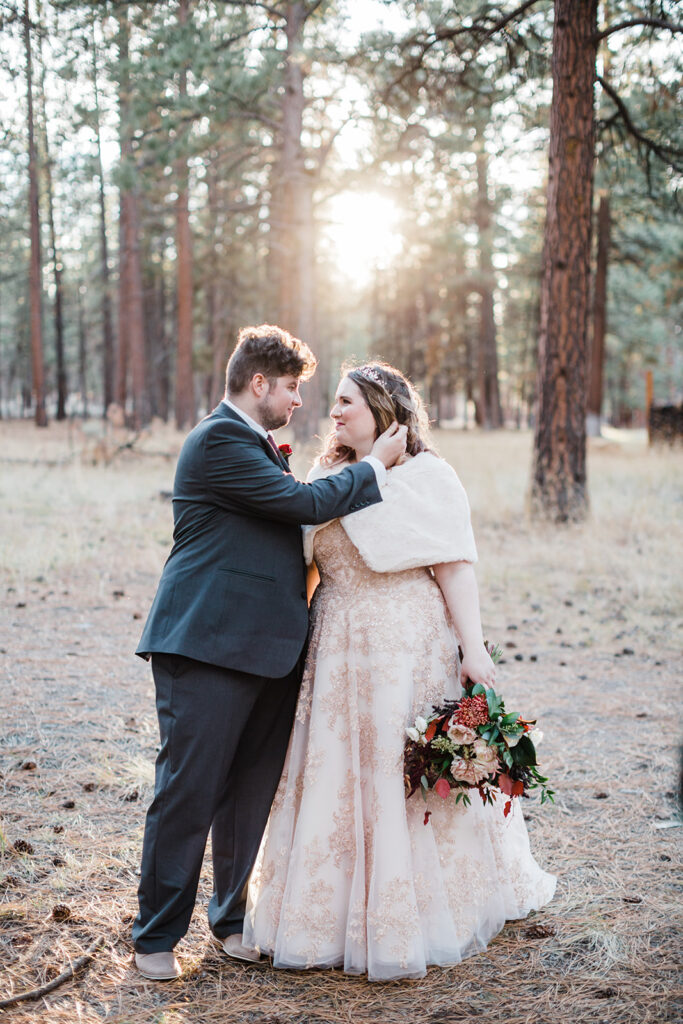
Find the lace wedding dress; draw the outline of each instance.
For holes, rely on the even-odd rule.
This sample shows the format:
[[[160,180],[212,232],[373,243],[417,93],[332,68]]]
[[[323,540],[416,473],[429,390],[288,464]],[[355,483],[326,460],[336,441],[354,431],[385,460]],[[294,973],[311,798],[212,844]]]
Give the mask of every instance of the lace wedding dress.
[[[470,808],[455,807],[453,794],[445,801],[430,792],[426,806],[419,793],[405,799],[402,767],[405,727],[434,703],[459,694],[456,635],[438,585],[425,567],[395,572],[371,571],[337,520],[316,533],[314,552],[322,580],[313,601],[309,652],[287,760],[251,881],[243,941],[272,956],[275,967],[343,967],[347,973],[366,973],[371,980],[422,977],[428,964],[453,964],[483,949],[508,919],[520,918],[552,899],[556,879],[540,869],[532,857],[519,800],[506,820],[502,801],[485,807],[475,792]],[[433,812],[425,826],[425,809]]]

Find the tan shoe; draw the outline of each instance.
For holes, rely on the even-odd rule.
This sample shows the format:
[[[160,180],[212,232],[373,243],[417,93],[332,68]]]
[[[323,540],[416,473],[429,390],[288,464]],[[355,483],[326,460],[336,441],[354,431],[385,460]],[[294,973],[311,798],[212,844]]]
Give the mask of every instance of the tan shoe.
[[[146,954],[135,952],[135,963],[138,970],[143,977],[152,980],[172,980],[181,976],[182,970],[172,951]]]
[[[239,934],[232,934],[223,939],[216,937],[216,940],[228,956],[241,961],[253,963],[260,963],[263,959],[261,954],[256,950],[247,947],[242,944],[242,936]]]

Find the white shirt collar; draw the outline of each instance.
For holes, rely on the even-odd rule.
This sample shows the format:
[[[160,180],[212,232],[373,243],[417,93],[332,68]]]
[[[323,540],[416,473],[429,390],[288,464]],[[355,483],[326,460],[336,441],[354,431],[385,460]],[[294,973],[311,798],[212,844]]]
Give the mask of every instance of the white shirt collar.
[[[235,412],[260,436],[266,440],[268,436],[266,429],[228,399],[226,398],[222,398],[223,403]]]

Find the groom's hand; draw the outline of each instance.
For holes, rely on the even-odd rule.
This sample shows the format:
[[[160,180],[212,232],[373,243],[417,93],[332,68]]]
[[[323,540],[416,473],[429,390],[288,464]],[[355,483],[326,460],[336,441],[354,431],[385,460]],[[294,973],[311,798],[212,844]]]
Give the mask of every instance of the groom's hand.
[[[395,420],[386,431],[379,435],[373,446],[370,455],[379,459],[387,469],[393,466],[401,456],[405,455],[407,436],[407,426],[399,426]]]

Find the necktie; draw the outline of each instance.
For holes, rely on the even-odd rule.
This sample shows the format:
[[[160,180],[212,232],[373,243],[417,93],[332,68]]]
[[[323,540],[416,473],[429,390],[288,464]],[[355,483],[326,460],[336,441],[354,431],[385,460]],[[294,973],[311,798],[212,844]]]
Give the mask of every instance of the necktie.
[[[281,454],[272,434],[268,431],[267,436],[268,442],[278,457],[278,460],[282,458]]]

